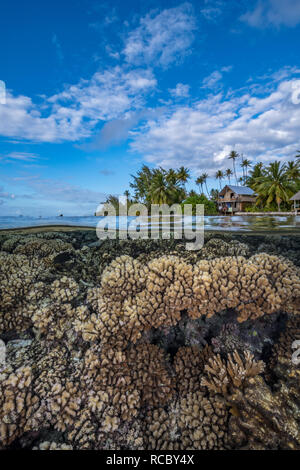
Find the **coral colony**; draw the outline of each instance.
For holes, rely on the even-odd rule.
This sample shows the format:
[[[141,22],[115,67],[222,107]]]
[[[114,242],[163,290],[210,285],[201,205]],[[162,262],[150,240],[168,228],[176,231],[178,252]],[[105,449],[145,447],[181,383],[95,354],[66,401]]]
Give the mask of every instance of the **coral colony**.
[[[91,449],[127,450],[248,449],[300,449],[299,366],[292,359],[292,344],[300,338],[300,252],[298,238],[247,236],[207,235],[202,250],[187,252],[182,241],[98,241],[91,232],[0,234],[0,338],[6,354],[0,365],[0,449],[22,448],[46,450]]]

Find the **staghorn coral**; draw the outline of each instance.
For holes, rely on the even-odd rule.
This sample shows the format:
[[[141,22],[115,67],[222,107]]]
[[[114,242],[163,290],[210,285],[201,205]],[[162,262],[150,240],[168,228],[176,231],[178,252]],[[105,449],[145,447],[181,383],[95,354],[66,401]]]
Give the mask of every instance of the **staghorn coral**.
[[[228,355],[227,361],[221,359],[220,354],[209,358],[209,364],[205,366],[205,375],[201,380],[201,385],[207,388],[212,396],[222,397],[231,408],[230,411],[232,415],[229,421],[230,443],[234,448],[245,446],[250,449],[300,449],[300,443],[300,410],[298,406],[297,392],[295,388],[286,386],[282,384],[277,392],[272,392],[260,375],[264,369],[264,363],[260,361],[255,361],[252,354],[246,351],[244,361],[236,351],[233,355]]]
[[[204,369],[207,375],[201,379],[201,385],[207,387],[211,392],[226,395],[229,389],[237,387],[239,390],[250,377],[254,377],[264,371],[264,363],[261,361],[255,361],[253,355],[248,351],[245,352],[244,362],[236,350],[233,355],[229,354],[226,363],[219,354],[212,356],[208,359],[208,364],[205,365]]]

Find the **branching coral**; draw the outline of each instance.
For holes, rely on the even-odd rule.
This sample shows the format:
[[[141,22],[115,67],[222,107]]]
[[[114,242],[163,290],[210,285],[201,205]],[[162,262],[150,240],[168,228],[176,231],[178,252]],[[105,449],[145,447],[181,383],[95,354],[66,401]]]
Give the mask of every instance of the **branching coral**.
[[[232,415],[229,422],[229,429],[231,437],[231,446],[237,447],[246,446],[251,449],[295,449],[300,447],[300,438],[299,425],[300,419],[295,390],[282,386],[278,392],[272,393],[270,389],[259,374],[264,370],[264,363],[260,361],[255,361],[252,355],[246,351],[244,361],[236,351],[233,356],[229,355],[227,361],[221,359],[219,355],[209,358],[209,364],[205,366],[206,375],[201,380],[201,384],[207,388],[212,396],[223,397],[231,408],[230,411]]]
[[[204,389],[203,388],[200,383],[201,377],[202,377],[205,365],[212,354],[210,347],[206,347],[201,351],[196,347],[180,347],[175,356],[173,365],[176,373],[176,387],[180,396],[185,396],[191,392],[197,392]]]
[[[78,294],[79,290],[77,283],[71,278],[64,277],[54,281],[47,289],[42,302],[33,305],[31,310],[32,316],[32,321],[33,325],[40,334],[45,334],[49,340],[56,338],[61,338],[70,328],[76,311],[71,302],[75,299]]]
[[[34,303],[42,298],[41,286],[38,282],[46,276],[45,268],[41,266],[37,258],[28,259],[24,256],[20,255],[11,255],[0,251],[0,310],[1,314],[0,319],[0,333],[12,330],[21,331],[25,330],[31,324],[30,311],[26,310],[29,305]]]
[[[37,256],[43,259],[44,263],[50,265],[57,254],[61,252],[72,251],[73,249],[72,245],[63,241],[59,239],[51,240],[45,240],[33,237],[32,239],[28,238],[23,239],[22,242],[17,245],[13,252],[15,254],[20,254],[29,257]]]
[[[270,314],[299,301],[300,293],[300,270],[291,263],[275,256],[260,254],[247,259],[240,257],[228,257],[211,260],[202,260],[191,266],[173,255],[151,260],[145,268],[128,256],[123,256],[115,260],[103,273],[100,288],[90,290],[87,300],[95,315],[87,317],[81,324],[77,321],[76,330],[84,335],[91,333],[91,337],[100,338],[104,342],[126,345],[129,341],[135,343],[146,330],[174,325],[180,320],[182,311],[186,310],[192,319],[197,319],[204,315],[208,317],[228,309],[236,309],[238,321],[242,322],[248,319],[254,319],[265,314]]]
[[[256,362],[252,354],[247,351],[245,353],[245,358],[244,362],[236,350],[231,357],[230,353],[226,362],[222,360],[219,354],[214,356],[210,357],[204,369],[207,375],[201,379],[201,385],[207,387],[210,391],[226,395],[231,387],[242,388],[246,380],[259,374],[264,370],[264,363],[261,361]]]
[[[237,389],[232,395],[227,397],[228,401],[232,404],[232,416],[229,424],[229,428],[232,439],[232,447],[238,447],[243,446],[247,448],[256,450],[269,449],[300,449],[300,424],[298,402],[297,398],[293,400],[293,391],[285,388],[276,393],[272,392],[261,377],[256,377],[250,379],[243,393]]]
[[[26,430],[26,425],[32,414],[34,406],[37,402],[32,393],[32,375],[30,367],[22,367],[14,372],[3,372],[0,376],[0,445],[8,445],[22,433]]]
[[[273,351],[274,378],[272,391],[262,376],[264,364],[235,342],[228,357],[224,348],[222,356],[213,354],[211,345],[201,349],[188,342],[180,327],[186,322],[194,326],[194,334],[200,336],[199,329],[205,328],[207,342],[213,344],[211,325],[226,315],[210,317],[230,309],[231,322],[250,320],[279,311],[296,313],[300,297],[300,269],[281,257],[259,254],[246,259],[251,250],[241,244],[210,241],[202,253],[179,255],[175,248],[166,256],[154,257],[150,249],[145,255],[139,251],[135,260],[127,243],[124,255],[101,267],[103,271],[99,285],[97,276],[87,283],[79,277],[80,268],[65,276],[55,273],[53,257],[62,250],[76,252],[66,237],[57,243],[55,239],[29,237],[25,240],[1,243],[14,254],[0,252],[0,331],[8,342],[6,363],[2,366],[0,378],[0,447],[8,447],[17,439],[19,444],[40,449],[166,449],[170,450],[246,448],[300,448],[298,370],[295,365],[290,365],[291,343],[299,329],[297,317],[288,320],[286,329]],[[161,338],[169,334],[175,340],[170,349]],[[80,262],[91,259],[85,250],[80,250]],[[26,330],[15,343],[8,338]],[[98,258],[112,260],[113,254],[109,253]],[[92,279],[90,271],[83,279]],[[164,251],[157,246],[157,254]]]

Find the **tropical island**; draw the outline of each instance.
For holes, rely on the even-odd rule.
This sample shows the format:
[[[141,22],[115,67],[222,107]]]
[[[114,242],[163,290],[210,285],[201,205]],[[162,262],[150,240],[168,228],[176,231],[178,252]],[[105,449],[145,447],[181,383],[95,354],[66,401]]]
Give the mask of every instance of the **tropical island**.
[[[209,190],[207,183],[210,175],[205,172],[196,178],[195,182],[199,189],[198,193],[196,190],[187,191],[186,184],[191,178],[191,171],[183,166],[178,169],[165,169],[161,167],[153,169],[144,164],[136,175],[132,175],[130,185],[133,195],[128,189],[123,193],[127,198],[127,204],[143,203],[149,207],[153,204],[191,204],[195,207],[197,203],[204,205],[205,215],[230,214],[243,212],[248,213],[289,212],[296,208],[295,195],[300,189],[300,150],[293,160],[283,163],[276,161],[266,164],[258,162],[253,165],[251,161],[236,153],[233,149],[227,157],[232,163],[232,169],[218,170],[213,177],[220,187]],[[119,197],[110,194],[105,203],[112,203],[118,214],[119,204]]]

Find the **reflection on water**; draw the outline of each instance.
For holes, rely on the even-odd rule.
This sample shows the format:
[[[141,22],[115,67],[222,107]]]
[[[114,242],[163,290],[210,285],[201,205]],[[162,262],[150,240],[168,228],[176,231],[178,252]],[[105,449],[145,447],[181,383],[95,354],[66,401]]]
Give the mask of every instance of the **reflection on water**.
[[[222,231],[267,231],[276,229],[282,231],[292,230],[293,231],[300,231],[300,216],[258,216],[247,215],[243,216],[204,216],[204,226],[205,230]],[[24,216],[22,217],[0,217],[0,229],[12,229],[28,227],[49,226],[47,225],[58,226],[96,227],[99,222],[104,218],[100,217],[53,217],[37,218]],[[113,218],[106,218],[110,228],[116,228],[122,230],[126,230],[129,225],[135,230],[136,217],[117,217],[115,222]],[[159,224],[157,218],[154,220],[149,217],[142,222],[141,227],[152,227],[156,228],[161,225],[164,229],[165,224]],[[195,217],[185,217],[184,220],[185,227],[189,228],[194,227],[196,221]],[[172,224],[175,230],[181,225],[176,220]]]

